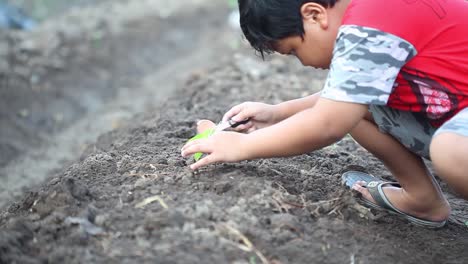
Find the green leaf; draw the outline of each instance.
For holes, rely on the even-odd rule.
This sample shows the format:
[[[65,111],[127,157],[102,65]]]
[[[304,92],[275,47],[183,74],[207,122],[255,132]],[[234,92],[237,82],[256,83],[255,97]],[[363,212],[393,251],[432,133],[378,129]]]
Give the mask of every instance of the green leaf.
[[[200,139],[204,139],[209,137],[215,132],[215,128],[210,128],[212,129],[208,129],[203,132],[196,135],[190,139],[189,140],[188,142]],[[194,160],[196,161],[200,160],[202,156],[205,153],[198,152],[193,155]]]

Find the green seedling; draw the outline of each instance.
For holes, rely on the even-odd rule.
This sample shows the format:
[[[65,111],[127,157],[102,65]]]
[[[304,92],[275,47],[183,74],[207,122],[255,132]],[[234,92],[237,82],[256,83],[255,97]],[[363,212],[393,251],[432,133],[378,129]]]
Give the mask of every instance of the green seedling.
[[[234,128],[235,128],[241,125],[246,124],[251,120],[249,118],[238,122],[232,120],[224,121],[220,122],[217,126],[206,130],[203,132],[198,134],[191,138],[188,142],[195,140],[208,138],[209,137],[214,134],[217,130],[219,131],[223,131],[227,129]],[[194,154],[194,160],[197,161],[202,157],[203,153],[199,152]]]
[[[188,142],[195,140],[208,138],[209,137],[215,132],[215,128],[212,128],[208,129],[203,132],[196,135],[190,139],[189,140]],[[197,161],[202,157],[203,153],[199,152],[193,155],[194,160]]]

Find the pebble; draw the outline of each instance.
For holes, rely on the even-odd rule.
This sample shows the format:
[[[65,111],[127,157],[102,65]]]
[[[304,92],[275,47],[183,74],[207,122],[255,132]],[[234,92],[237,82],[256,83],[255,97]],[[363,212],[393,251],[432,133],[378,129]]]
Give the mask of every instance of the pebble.
[[[195,207],[194,216],[198,218],[203,218],[208,219],[212,216],[212,212],[211,208],[215,207],[214,206],[214,203],[210,200],[206,200],[204,201],[199,203],[195,205]]]
[[[234,264],[251,264],[246,260],[237,260],[232,263]]]
[[[133,192],[128,191],[124,191],[121,195],[120,197],[122,201],[122,202],[126,203],[130,203],[134,200],[134,196]]]
[[[175,183],[175,181],[173,177],[172,176],[168,176],[164,178],[164,183],[169,184],[171,185]]]
[[[141,178],[136,181],[134,185],[134,189],[143,189],[149,185],[150,185],[151,181],[150,180],[145,178]]]
[[[228,192],[232,187],[232,184],[230,182],[226,181],[222,182],[215,183],[214,187],[215,191],[218,195],[221,194]]]
[[[134,235],[139,236],[143,236],[147,234],[148,233],[144,226],[140,226],[136,228],[134,232]]]
[[[167,160],[167,164],[171,166],[176,166],[178,164],[179,160],[174,158],[171,158]]]
[[[275,214],[270,218],[271,222],[272,225],[278,227],[285,226],[295,227],[299,225],[299,222],[296,216],[289,214]]]
[[[184,175],[180,181],[182,185],[187,186],[192,184],[192,181],[191,176],[185,175],[185,177]]]
[[[63,213],[55,211],[49,216],[48,220],[53,223],[58,224],[64,222],[66,217]]]
[[[165,158],[157,157],[159,158],[154,158],[156,159],[152,162],[156,165],[167,165],[168,163],[167,159]]]
[[[70,234],[68,239],[74,244],[82,246],[86,246],[88,244],[89,240],[89,235],[79,229],[78,229],[74,231],[74,232]]]
[[[107,220],[108,222],[109,216],[106,214],[101,214],[96,216],[94,221],[97,226],[100,226],[105,227]]]

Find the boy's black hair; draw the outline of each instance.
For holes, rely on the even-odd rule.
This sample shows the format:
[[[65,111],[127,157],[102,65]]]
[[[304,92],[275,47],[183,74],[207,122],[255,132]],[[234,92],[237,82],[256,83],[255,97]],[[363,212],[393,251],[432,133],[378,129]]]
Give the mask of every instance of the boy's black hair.
[[[264,54],[269,54],[275,51],[274,46],[277,41],[284,38],[292,36],[304,36],[304,29],[300,10],[303,4],[310,2],[315,2],[327,8],[333,7],[338,0],[238,0],[240,16],[240,22],[241,28],[246,38],[254,49],[260,53],[263,59]]]

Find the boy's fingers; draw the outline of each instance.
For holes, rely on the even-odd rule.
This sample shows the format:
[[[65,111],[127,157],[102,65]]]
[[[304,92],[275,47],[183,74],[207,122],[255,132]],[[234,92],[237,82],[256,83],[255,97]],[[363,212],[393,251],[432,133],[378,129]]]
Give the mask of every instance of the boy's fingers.
[[[216,162],[216,161],[213,157],[213,155],[208,155],[197,162],[189,166],[193,170],[195,170],[208,165]]]
[[[237,122],[239,122],[251,117],[252,115],[252,111],[251,107],[252,103],[250,102],[245,102],[243,103],[235,106],[230,109],[223,117],[223,121],[227,121],[227,120],[231,119]]]
[[[236,106],[232,108],[227,112],[224,114],[226,115],[224,115],[222,120],[225,121],[229,120],[234,116],[238,114],[242,109],[239,104],[238,106]]]
[[[205,140],[198,140],[200,141],[195,141],[191,144],[187,146],[184,147],[181,152],[182,156],[185,157],[199,152],[204,153],[212,153],[211,146],[207,145]]]
[[[181,151],[183,151],[188,148],[192,146],[192,145],[199,144],[200,144],[200,141],[204,140],[202,139],[197,139],[199,140],[195,140],[187,142],[181,149]]]
[[[241,125],[235,128],[234,130],[239,132],[244,131],[248,131],[252,126],[253,128],[253,121],[252,123],[251,121],[243,125]]]
[[[247,119],[252,118],[253,114],[252,115],[252,110],[244,109],[242,111],[235,115],[231,117],[231,121],[232,120],[236,122],[240,122]]]
[[[193,141],[186,143],[181,149],[181,153],[183,153],[185,149],[186,149],[192,145],[193,145]]]
[[[197,131],[198,133],[202,133],[208,129],[212,128],[216,126],[216,124],[209,120],[201,120],[197,122]]]
[[[247,134],[252,132],[258,129],[256,128],[258,127],[253,126],[251,127],[247,130]]]

